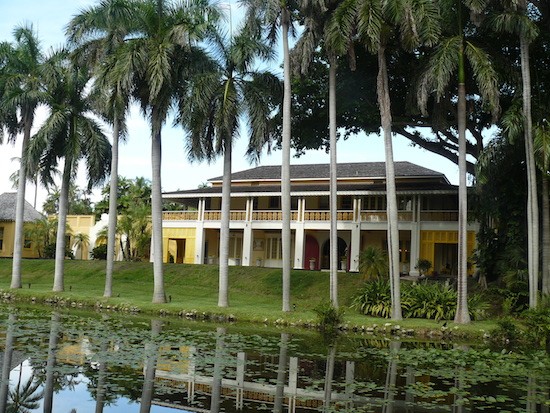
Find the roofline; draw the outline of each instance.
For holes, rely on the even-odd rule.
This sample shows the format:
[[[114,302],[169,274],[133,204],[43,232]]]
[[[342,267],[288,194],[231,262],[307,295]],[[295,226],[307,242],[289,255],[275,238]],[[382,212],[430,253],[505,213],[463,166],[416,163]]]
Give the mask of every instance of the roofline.
[[[207,193],[179,194],[177,193],[163,194],[162,198],[169,199],[179,199],[183,198],[187,199],[200,198],[218,198],[222,195],[220,191],[215,193]],[[459,189],[445,189],[443,190],[410,190],[396,191],[398,195],[422,195],[427,194],[434,195],[456,194]],[[281,196],[281,191],[272,191],[270,192],[232,192],[230,197],[251,197],[274,196]],[[364,190],[354,191],[346,190],[344,191],[337,191],[337,195],[354,195],[358,196],[371,195],[386,195],[386,190]],[[291,196],[323,196],[330,195],[330,190],[325,190],[323,191],[291,191]]]
[[[396,179],[416,179],[439,178],[443,177],[446,183],[450,183],[447,178],[445,174],[441,173],[438,175],[403,175],[395,176]],[[358,176],[344,177],[338,177],[336,181],[353,181],[358,179],[365,180],[384,180],[387,178],[384,176],[366,176],[356,175]],[[282,179],[272,179],[255,178],[251,179],[238,179],[230,181],[233,183],[238,183],[255,182],[260,181],[264,183],[271,182],[280,182]],[[300,180],[311,181],[325,181],[329,179],[329,177],[318,177],[312,178],[302,177],[300,178],[291,178],[290,181],[296,181]],[[224,181],[216,178],[212,178],[208,180],[208,182],[217,183],[221,183]]]

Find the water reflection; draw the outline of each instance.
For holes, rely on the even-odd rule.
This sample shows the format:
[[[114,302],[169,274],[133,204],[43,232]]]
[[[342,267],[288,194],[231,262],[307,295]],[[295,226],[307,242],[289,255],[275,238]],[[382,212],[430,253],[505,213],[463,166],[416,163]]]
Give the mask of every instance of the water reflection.
[[[28,411],[69,413],[71,409],[101,413],[125,412],[156,413],[185,411],[190,412],[246,412],[269,411],[279,413],[332,412],[371,412],[390,413],[436,411],[448,412],[503,411],[547,412],[550,383],[550,362],[547,354],[540,352],[523,355],[518,353],[494,352],[481,348],[466,349],[430,343],[404,343],[398,340],[341,338],[324,343],[321,338],[310,333],[290,335],[286,332],[259,334],[257,327],[252,333],[239,331],[236,327],[177,323],[164,320],[122,319],[114,317],[96,317],[80,318],[56,312],[45,314],[35,311],[20,311],[16,314],[1,308],[0,345],[3,349],[0,389],[0,412],[5,412],[13,401],[9,394],[19,394],[18,403],[23,403],[23,389],[29,388],[27,400],[38,399]]]

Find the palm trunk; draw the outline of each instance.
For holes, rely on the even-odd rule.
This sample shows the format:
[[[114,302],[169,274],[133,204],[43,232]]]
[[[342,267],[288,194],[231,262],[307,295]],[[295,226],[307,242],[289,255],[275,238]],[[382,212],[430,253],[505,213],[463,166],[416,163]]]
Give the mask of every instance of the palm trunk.
[[[338,308],[338,295],[337,291],[338,283],[338,244],[337,221],[337,158],[336,113],[336,60],[332,55],[330,59],[329,76],[329,124],[330,146],[330,301],[335,308]]]
[[[291,86],[288,35],[289,27],[289,11],[283,8],[282,29],[282,35],[284,59],[284,90],[283,105],[282,160],[281,183],[282,232],[282,292],[283,298],[282,311],[286,312],[290,312],[290,283],[291,261],[291,230],[290,225],[291,215],[290,153],[291,125]]]
[[[332,386],[334,378],[335,363],[336,351],[336,345],[331,345],[328,352],[325,369],[324,395],[323,404],[323,412],[328,412],[332,411],[330,406],[332,398]]]
[[[391,116],[391,103],[389,93],[388,75],[385,54],[385,47],[381,45],[378,51],[378,60],[379,68],[377,82],[377,90],[381,119],[385,150],[385,154],[387,205],[387,220],[388,252],[390,276],[390,281],[392,301],[392,320],[402,320],[401,298],[400,289],[399,256],[399,235],[398,224],[397,201],[395,181],[395,176],[391,130],[392,119]]]
[[[528,225],[527,229],[528,243],[528,262],[529,284],[529,307],[533,308],[537,307],[538,282],[539,260],[539,216],[537,196],[536,170],[534,154],[532,128],[531,101],[531,88],[529,58],[529,45],[526,37],[520,34],[520,50],[522,77],[523,95],[523,102],[524,136],[525,145],[528,189],[527,210],[527,219]]]
[[[228,267],[229,249],[230,227],[230,207],[231,185],[231,175],[232,149],[231,138],[224,140],[224,155],[223,174],[222,191],[221,214],[220,243],[219,283],[219,288],[218,307],[228,307]]]
[[[69,189],[71,177],[71,173],[73,169],[73,160],[71,155],[67,155],[65,159],[64,169],[62,178],[62,182],[59,199],[59,206],[58,223],[56,241],[55,264],[55,269],[53,291],[56,292],[60,292],[64,291],[64,266],[66,247],[66,228],[68,208]]]
[[[14,245],[12,267],[12,276],[10,288],[22,288],[21,269],[22,255],[24,240],[24,215],[25,199],[27,172],[27,163],[26,154],[31,132],[32,121],[32,117],[25,116],[25,121],[24,134],[21,153],[16,206]]]
[[[459,55],[459,76],[457,112],[458,120],[458,128],[459,150],[458,158],[459,174],[459,200],[458,223],[458,268],[457,305],[454,322],[462,324],[466,324],[470,322],[467,299],[467,194],[466,171],[466,93],[464,79],[465,76],[464,71],[463,50]]]
[[[105,282],[104,297],[112,297],[112,289],[113,271],[115,255],[116,231],[117,218],[118,190],[118,175],[119,129],[120,123],[115,113],[113,129],[112,156],[111,163],[111,176],[110,181],[109,204],[108,232],[107,249],[106,275]]]
[[[542,201],[542,226],[543,230],[542,237],[542,243],[543,247],[542,252],[542,293],[544,297],[550,295],[550,217],[549,180],[547,172],[543,170],[542,177],[542,187],[541,191]]]
[[[153,107],[152,120],[153,130],[152,143],[152,227],[154,259],[153,262],[154,288],[152,303],[166,303],[163,278],[163,249],[162,226],[162,215],[161,158],[161,127],[157,112]]]

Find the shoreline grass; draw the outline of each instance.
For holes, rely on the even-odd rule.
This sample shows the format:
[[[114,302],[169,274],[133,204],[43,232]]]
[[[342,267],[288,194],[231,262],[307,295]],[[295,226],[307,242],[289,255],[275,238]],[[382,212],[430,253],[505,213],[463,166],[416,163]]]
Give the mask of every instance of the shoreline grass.
[[[293,270],[291,274],[291,312],[282,312],[281,290],[282,286],[281,269],[254,267],[229,267],[229,308],[217,307],[218,283],[218,266],[210,265],[167,264],[164,268],[165,291],[169,302],[162,304],[152,304],[153,280],[152,264],[137,262],[115,262],[112,298],[103,298],[105,261],[65,260],[65,292],[52,292],[54,268],[54,260],[22,260],[22,289],[10,290],[12,259],[0,259],[0,286],[5,298],[23,302],[56,303],[69,307],[100,308],[118,311],[128,311],[139,309],[139,313],[144,314],[182,317],[195,315],[200,318],[219,320],[228,319],[244,322],[308,327],[316,324],[317,318],[314,308],[329,298],[329,272]],[[444,331],[452,331],[454,335],[461,337],[479,338],[497,326],[494,321],[477,321],[467,325],[456,325],[449,320],[446,327],[442,327],[442,321],[419,319],[407,319],[397,323],[387,319],[363,316],[349,307],[351,300],[363,283],[361,275],[353,273],[339,273],[339,303],[345,310],[344,320],[348,329],[362,331],[373,328],[383,330],[398,325],[403,329],[413,329],[417,334],[438,337]]]

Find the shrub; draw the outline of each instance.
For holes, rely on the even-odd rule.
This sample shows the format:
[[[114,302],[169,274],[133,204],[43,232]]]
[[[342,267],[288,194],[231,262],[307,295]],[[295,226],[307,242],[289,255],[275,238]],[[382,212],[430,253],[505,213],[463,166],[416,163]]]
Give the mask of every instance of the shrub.
[[[535,345],[544,345],[550,352],[550,307],[540,307],[526,311],[522,314],[527,330],[527,334],[530,340],[529,341]]]
[[[409,318],[423,318],[439,320],[444,319],[446,320],[453,319],[456,311],[457,295],[456,291],[446,284],[425,281],[426,282],[404,286],[403,291],[403,301],[406,301],[406,309],[404,312],[404,317]]]
[[[417,284],[402,283],[401,288],[401,301],[404,318],[423,318],[439,320],[453,320],[456,312],[457,294],[453,288],[446,284],[425,281]],[[377,280],[376,281],[366,282],[359,294],[353,300],[352,307],[356,309],[363,314],[388,318],[391,314],[391,297],[389,280]],[[468,299],[468,307],[471,318],[477,320],[483,317],[488,306],[482,295],[472,294]]]
[[[93,259],[102,260],[106,260],[107,256],[107,246],[105,243],[94,248],[93,249],[91,254],[92,258]]]
[[[388,254],[380,248],[372,246],[369,246],[359,254],[359,270],[363,275],[366,280],[387,277],[389,270]]]
[[[358,295],[354,299],[351,306],[356,309],[361,313],[367,315],[378,316],[388,318],[391,314],[391,294],[389,281],[384,279],[380,279],[369,282],[366,282]]]
[[[432,268],[432,263],[428,259],[420,258],[419,258],[416,265],[415,264],[415,269],[419,270],[422,275],[426,275],[428,271]]]
[[[55,258],[56,250],[56,243],[50,243],[44,247],[44,258],[49,259],[53,259]],[[75,259],[74,254],[70,248],[66,247],[65,252],[65,258]]]
[[[325,301],[315,307],[314,310],[318,318],[318,322],[323,330],[332,330],[339,326],[343,322],[344,312],[342,309],[334,307],[331,302]]]

